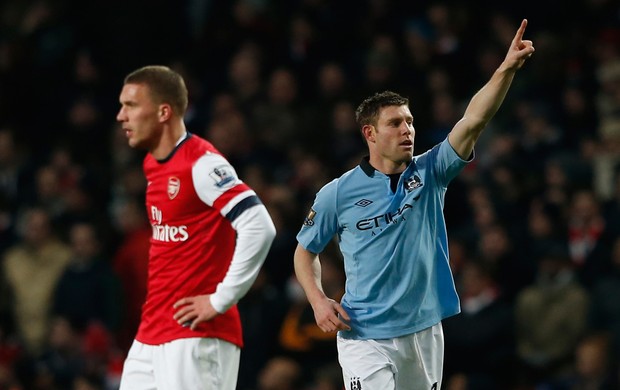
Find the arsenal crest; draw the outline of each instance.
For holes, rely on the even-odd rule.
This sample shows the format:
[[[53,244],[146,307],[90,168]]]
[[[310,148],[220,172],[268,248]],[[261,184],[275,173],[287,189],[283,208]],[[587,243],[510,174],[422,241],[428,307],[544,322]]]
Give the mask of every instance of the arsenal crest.
[[[180,190],[180,180],[176,177],[170,177],[168,181],[168,183],[167,192],[170,200],[174,199],[178,194]]]

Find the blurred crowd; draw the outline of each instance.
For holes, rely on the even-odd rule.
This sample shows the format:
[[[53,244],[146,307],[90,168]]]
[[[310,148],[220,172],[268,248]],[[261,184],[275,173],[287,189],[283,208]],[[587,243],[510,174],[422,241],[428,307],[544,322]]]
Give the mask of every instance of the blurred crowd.
[[[351,0],[231,1],[8,0],[0,3],[0,390],[116,390],[125,354],[135,333],[144,294],[150,230],[143,205],[145,185],[141,167],[143,152],[131,150],[115,119],[123,76],[146,64],[166,64],[184,75],[190,94],[187,129],[212,141],[233,163],[242,179],[255,189],[274,218],[278,233],[265,264],[249,294],[239,303],[245,335],[238,390],[340,390],[343,386],[336,355],[334,335],[322,333],[293,274],[292,259],[297,232],[318,188],[358,163],[367,150],[354,121],[354,108],[369,94],[389,89],[409,97],[416,130],[415,152],[419,154],[445,138],[472,96],[497,68],[522,17],[530,20],[525,38],[533,40],[537,52],[517,76],[505,102],[477,145],[475,159],[447,190],[445,207],[453,272],[462,301],[462,314],[445,320],[446,358],[443,389],[452,390],[605,390],[620,389],[620,3],[613,0],[546,1],[544,7],[536,2]],[[335,246],[322,257],[325,292],[336,300],[344,294],[341,257]]]

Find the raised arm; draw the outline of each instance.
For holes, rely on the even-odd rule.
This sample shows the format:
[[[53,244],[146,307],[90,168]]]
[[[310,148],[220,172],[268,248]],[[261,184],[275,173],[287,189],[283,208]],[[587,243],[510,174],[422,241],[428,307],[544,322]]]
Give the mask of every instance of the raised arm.
[[[349,321],[349,316],[339,303],[326,296],[323,290],[321,280],[321,267],[318,255],[307,250],[298,244],[297,248],[294,255],[294,265],[296,276],[305,293],[314,312],[316,322],[320,329],[326,332],[332,332],[340,330],[349,330],[350,328],[342,319]]]
[[[522,39],[528,22],[524,18],[511,43],[504,60],[489,80],[472,98],[466,109],[463,117],[454,127],[449,135],[449,141],[459,156],[465,159],[471,155],[477,140],[483,130],[495,114],[501,105],[511,84],[516,71],[520,69],[524,63],[535,51],[532,41]]]

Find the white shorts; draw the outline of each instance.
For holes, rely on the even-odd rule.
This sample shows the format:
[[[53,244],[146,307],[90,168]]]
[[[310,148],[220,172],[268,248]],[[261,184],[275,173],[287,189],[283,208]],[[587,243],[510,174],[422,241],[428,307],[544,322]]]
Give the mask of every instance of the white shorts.
[[[434,326],[413,334],[392,339],[378,340],[354,340],[338,337],[337,342],[339,361],[343,371],[343,377],[346,390],[394,390],[399,389],[422,390],[440,390],[443,371],[444,347],[444,340],[442,327],[440,322]]]
[[[120,390],[235,390],[237,381],[240,356],[240,348],[234,344],[215,338],[186,338],[159,345],[148,345],[134,340],[124,364],[123,372],[121,378]]]

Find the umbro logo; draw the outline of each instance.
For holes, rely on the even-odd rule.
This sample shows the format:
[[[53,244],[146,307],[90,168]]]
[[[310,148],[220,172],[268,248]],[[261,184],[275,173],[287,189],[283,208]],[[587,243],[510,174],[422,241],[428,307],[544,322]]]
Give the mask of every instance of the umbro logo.
[[[354,204],[361,207],[365,207],[373,203],[373,201],[366,199],[362,199],[358,201]]]

